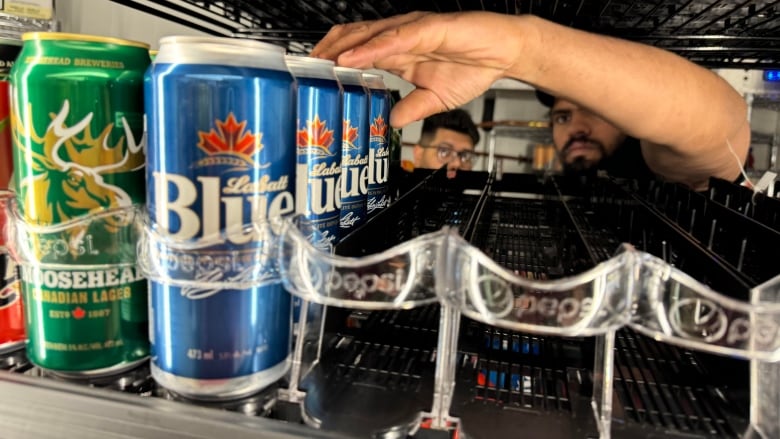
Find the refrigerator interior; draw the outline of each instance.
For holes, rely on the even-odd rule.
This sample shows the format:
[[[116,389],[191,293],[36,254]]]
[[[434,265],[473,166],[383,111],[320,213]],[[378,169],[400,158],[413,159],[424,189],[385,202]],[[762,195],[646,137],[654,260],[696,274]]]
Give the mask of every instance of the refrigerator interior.
[[[290,377],[260,393],[239,400],[206,403],[187,400],[156,386],[145,366],[118,377],[88,382],[65,382],[30,365],[19,350],[0,356],[0,427],[12,436],[58,437],[67,427],[85,437],[150,437],[359,437],[452,437],[455,431],[468,437],[604,437],[593,410],[602,384],[597,360],[603,353],[603,336],[566,337],[517,331],[463,316],[445,317],[438,302],[406,309],[362,309],[329,306],[323,314],[322,329],[314,326],[302,345],[300,386],[290,389]],[[751,289],[772,279],[779,271],[775,254],[780,242],[780,205],[776,198],[761,196],[727,182],[712,180],[710,192],[698,195],[676,185],[605,181],[573,181],[536,174],[463,173],[454,186],[439,173],[396,171],[394,182],[398,200],[386,211],[340,242],[335,251],[342,256],[365,257],[448,226],[501,267],[521,277],[544,282],[579,275],[614,257],[622,242],[653,255],[730,298],[749,304]],[[360,2],[352,1],[277,1],[113,0],[121,4],[215,35],[254,38],[282,45],[291,53],[306,53],[333,24],[384,17],[419,9],[434,11],[487,10],[513,14],[532,13],[566,25],[625,38],[668,49],[706,67],[760,70],[780,68],[780,0],[718,1],[477,1]],[[750,429],[752,397],[751,368],[761,367],[754,360],[703,352],[656,340],[627,326],[614,333],[611,430],[612,437],[739,437]],[[455,322],[450,389],[442,392],[442,325]],[[780,90],[770,84],[755,93],[758,106],[776,111]],[[779,134],[761,133],[760,141],[766,143],[767,169],[775,169]]]

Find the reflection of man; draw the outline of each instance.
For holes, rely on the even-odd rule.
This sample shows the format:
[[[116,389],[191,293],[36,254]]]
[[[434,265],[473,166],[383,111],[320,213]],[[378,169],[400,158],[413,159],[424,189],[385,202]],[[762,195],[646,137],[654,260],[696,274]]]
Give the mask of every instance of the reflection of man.
[[[420,140],[414,147],[413,154],[415,167],[420,168],[437,169],[447,165],[447,178],[455,178],[458,169],[471,170],[474,158],[474,148],[480,137],[479,133],[469,114],[461,109],[453,110],[433,115],[424,120]]]
[[[553,139],[559,159],[566,173],[579,173],[605,169],[611,176],[644,179],[653,178],[654,174],[644,160],[639,139],[628,136],[616,127],[591,111],[572,102],[537,91],[537,96],[544,105],[550,107],[550,117]]]

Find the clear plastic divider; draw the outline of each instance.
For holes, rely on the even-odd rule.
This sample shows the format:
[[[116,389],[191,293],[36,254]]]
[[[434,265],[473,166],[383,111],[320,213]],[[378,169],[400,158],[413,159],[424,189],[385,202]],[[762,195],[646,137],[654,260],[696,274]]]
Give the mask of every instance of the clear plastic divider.
[[[361,257],[344,257],[325,252],[311,244],[310,239],[294,221],[287,220],[282,224],[279,260],[282,279],[289,292],[311,302],[332,306],[369,310],[392,309],[405,309],[437,302],[434,266],[437,249],[441,245],[444,232],[436,232],[417,237],[380,253]]]
[[[642,254],[637,279],[636,300],[632,309],[630,326],[639,332],[653,338],[689,349],[716,354],[772,362],[780,361],[780,303],[770,303],[764,302],[755,304],[737,300],[716,292],[664,261],[648,254]]]
[[[752,359],[750,369],[750,385],[751,391],[750,426],[744,437],[749,438],[758,437],[765,439],[780,437],[780,422],[778,418],[778,407],[780,407],[780,362],[770,362]],[[780,302],[780,274],[774,278],[754,288],[751,292],[751,304],[755,306],[763,306],[776,307]]]
[[[14,199],[6,199],[5,206],[7,217],[5,228],[8,248],[18,263],[23,266],[30,266],[67,269],[75,266],[92,267],[127,265],[135,265],[137,261],[137,251],[136,244],[143,233],[139,226],[142,215],[142,206],[133,206],[109,209],[52,225],[38,225],[25,222],[21,216]]]
[[[191,298],[203,297],[221,289],[242,289],[280,282],[277,254],[280,219],[269,221],[257,221],[222,230],[219,235],[212,236],[194,241],[181,241],[171,237],[144,217],[143,230],[139,242],[139,263],[145,274],[149,279],[184,288]]]
[[[568,336],[586,336],[602,334],[626,324],[631,303],[633,278],[630,274],[635,253],[627,246],[616,256],[586,272],[566,278],[546,281],[531,280],[516,274],[500,266],[482,252],[465,241],[452,231],[447,235],[448,243],[445,257],[448,263],[436,277],[449,284],[443,298],[449,305],[460,309],[463,315],[484,323],[512,330],[541,334]]]
[[[527,333],[571,337],[596,336],[592,405],[601,438],[609,438],[612,414],[615,332],[624,325],[652,338],[692,350],[752,360],[751,434],[762,438],[775,437],[780,431],[776,413],[780,400],[780,392],[775,389],[780,378],[780,277],[753,289],[751,302],[741,301],[716,292],[663,260],[625,245],[610,259],[585,272],[561,279],[541,281],[526,279],[500,266],[486,255],[453,232],[448,232],[441,248],[436,277],[441,284],[439,294],[444,304],[470,318],[490,325]],[[451,401],[452,392],[445,381],[436,386],[443,407]],[[454,376],[454,368],[449,364],[450,372],[437,374],[446,380]],[[451,345],[452,332],[441,335]]]

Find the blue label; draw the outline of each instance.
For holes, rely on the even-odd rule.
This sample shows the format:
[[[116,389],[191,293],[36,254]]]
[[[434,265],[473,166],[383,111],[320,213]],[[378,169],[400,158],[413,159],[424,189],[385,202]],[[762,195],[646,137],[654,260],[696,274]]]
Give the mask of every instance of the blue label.
[[[341,89],[337,81],[311,78],[298,78],[297,123],[297,155],[296,184],[297,212],[303,214],[320,233],[319,242],[315,243],[318,247],[329,248],[335,245],[340,235],[339,223],[341,204],[340,190],[342,173],[341,166],[342,156]]]
[[[152,225],[169,240],[190,243],[209,243],[208,250],[165,252],[164,243],[155,250],[164,253],[169,277],[186,276],[200,282],[201,288],[179,288],[151,280],[153,362],[161,369],[174,375],[198,379],[231,378],[260,372],[283,361],[289,354],[290,320],[290,296],[278,285],[240,290],[210,289],[208,282],[216,280],[243,281],[256,279],[258,272],[244,266],[248,262],[254,267],[255,250],[264,246],[265,235],[245,226],[251,222],[294,212],[295,151],[290,146],[294,141],[295,125],[294,116],[295,90],[290,72],[214,65],[153,64],[147,72],[145,87],[148,141],[147,162],[147,207]],[[231,271],[230,279],[221,279],[227,271]]]
[[[269,369],[286,360],[290,351],[290,321],[291,297],[280,284],[244,290],[223,290],[218,294],[195,300],[189,299],[188,294],[178,287],[151,283],[151,317],[152,322],[151,353],[154,364],[164,371],[177,376],[198,379],[221,379],[245,376]]]
[[[251,221],[293,213],[295,207],[293,198],[295,153],[290,148],[294,131],[293,109],[294,91],[290,74],[286,72],[212,65],[153,64],[149,71],[151,78],[145,89],[148,139],[147,166],[147,205],[151,221],[173,240],[192,242],[214,239],[228,229],[235,231]],[[240,246],[254,240],[238,231],[226,237],[226,245]]]
[[[390,95],[387,90],[379,89],[370,89],[370,146],[369,150],[367,212],[370,216],[389,206],[390,202],[388,183],[389,165],[389,127]]]
[[[342,171],[342,201],[340,223],[343,236],[366,221],[367,214],[368,169],[369,151],[369,96],[366,89],[360,86],[344,85],[343,112]]]

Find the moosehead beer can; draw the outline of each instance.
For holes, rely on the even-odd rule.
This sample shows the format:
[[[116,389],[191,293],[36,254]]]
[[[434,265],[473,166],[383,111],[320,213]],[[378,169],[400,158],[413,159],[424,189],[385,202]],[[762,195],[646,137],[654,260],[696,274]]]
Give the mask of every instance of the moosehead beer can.
[[[369,119],[370,97],[361,70],[336,66],[335,73],[343,88],[342,113],[343,126],[342,143],[342,181],[340,226],[342,237],[364,223],[367,217],[367,208],[369,145]]]
[[[319,232],[315,246],[325,249],[332,249],[338,241],[340,234],[340,225],[342,162],[342,118],[341,108],[342,90],[334,72],[334,62],[326,60],[299,56],[286,56],[286,63],[296,80],[297,88],[297,99],[296,112],[297,116],[296,137],[297,164],[296,171],[296,212],[304,215]]]
[[[148,312],[146,283],[136,266],[135,254],[138,236],[130,212],[144,203],[143,74],[149,64],[148,45],[131,41],[85,35],[56,33],[28,33],[23,36],[24,45],[11,71],[11,117],[14,163],[14,183],[20,228],[29,231],[25,241],[17,238],[16,247],[27,248],[31,259],[20,261],[21,286],[25,307],[28,358],[39,367],[76,378],[118,373],[136,366],[148,357]]]
[[[160,385],[178,394],[197,399],[231,399],[256,392],[281,378],[288,369],[291,339],[291,298],[279,282],[234,289],[209,287],[209,282],[247,257],[251,261],[253,252],[265,245],[262,234],[244,233],[244,226],[294,212],[295,145],[295,81],[286,66],[282,48],[256,41],[205,37],[163,37],[159,52],[147,74],[149,80],[145,89],[148,138],[147,186],[149,222],[169,242],[177,242],[183,250],[169,261],[171,277],[189,269],[196,280],[206,273],[199,288],[181,285],[163,278],[150,279],[152,364],[152,375]],[[193,244],[190,251],[180,245]]]
[[[372,216],[390,205],[390,193],[388,184],[389,166],[389,115],[391,104],[391,97],[385,85],[381,75],[370,73],[362,73],[370,93],[370,108],[369,112],[370,134],[368,172],[367,209],[368,216]]]
[[[11,130],[9,116],[9,92],[8,75],[21,48],[21,40],[0,39],[0,354],[20,349],[24,346],[25,334],[23,310],[19,283],[15,263],[6,250],[4,232],[6,217],[5,203],[13,195],[7,191],[12,177],[12,159]]]

